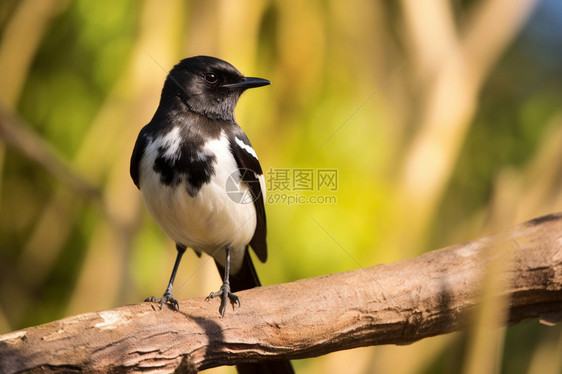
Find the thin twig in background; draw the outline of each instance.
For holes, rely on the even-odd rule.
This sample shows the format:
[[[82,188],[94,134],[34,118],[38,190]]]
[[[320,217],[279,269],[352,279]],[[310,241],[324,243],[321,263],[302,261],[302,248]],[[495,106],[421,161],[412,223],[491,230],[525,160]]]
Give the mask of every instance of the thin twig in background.
[[[9,146],[51,173],[69,188],[83,197],[89,199],[99,199],[101,196],[100,190],[80,175],[55,151],[20,118],[12,113],[8,113],[4,108],[0,107],[0,138]]]

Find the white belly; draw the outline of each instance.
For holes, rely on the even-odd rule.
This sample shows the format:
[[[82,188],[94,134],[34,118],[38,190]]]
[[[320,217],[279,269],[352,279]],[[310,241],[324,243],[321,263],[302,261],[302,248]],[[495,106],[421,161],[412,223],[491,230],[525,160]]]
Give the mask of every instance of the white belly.
[[[224,266],[225,260],[225,247],[231,247],[231,271],[235,274],[241,264],[245,248],[253,236],[256,226],[256,216],[254,204],[238,204],[228,196],[225,186],[227,180],[238,168],[229,150],[228,140],[223,133],[220,138],[207,143],[204,151],[216,154],[215,172],[208,184],[204,184],[194,197],[188,194],[185,182],[175,186],[166,186],[160,182],[160,175],[154,171],[153,167],[157,152],[151,151],[151,147],[157,148],[162,145],[156,140],[149,144],[140,165],[140,190],[146,206],[152,217],[165,233],[175,241],[200,253],[205,252],[214,257]],[[248,189],[245,183],[241,183],[241,189]]]

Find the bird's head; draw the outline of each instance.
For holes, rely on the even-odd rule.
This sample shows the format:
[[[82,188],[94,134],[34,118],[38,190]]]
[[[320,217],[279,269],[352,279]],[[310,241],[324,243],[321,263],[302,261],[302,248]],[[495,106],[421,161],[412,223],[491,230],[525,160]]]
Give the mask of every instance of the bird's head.
[[[197,56],[181,60],[169,73],[163,88],[161,105],[171,99],[177,99],[191,111],[214,119],[233,120],[235,106],[242,92],[249,88],[260,87],[271,83],[267,80],[259,78],[245,77],[233,66],[227,62],[217,58],[206,56]]]

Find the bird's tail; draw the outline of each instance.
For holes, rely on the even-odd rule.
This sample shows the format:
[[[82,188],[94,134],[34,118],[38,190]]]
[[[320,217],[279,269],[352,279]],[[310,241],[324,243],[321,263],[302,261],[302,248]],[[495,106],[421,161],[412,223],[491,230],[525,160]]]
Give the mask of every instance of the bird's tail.
[[[230,281],[231,291],[235,292],[253,288],[261,285],[248,250],[246,248],[242,266],[238,273],[230,275]],[[283,360],[281,361],[269,361],[257,363],[249,363],[236,365],[237,372],[240,374],[294,374],[294,370],[290,361],[288,360]],[[224,277],[224,268],[216,262],[221,277]]]
[[[294,370],[290,361],[286,360],[281,361],[273,361],[257,363],[252,363],[240,364],[236,366],[237,372],[240,374],[294,374]]]

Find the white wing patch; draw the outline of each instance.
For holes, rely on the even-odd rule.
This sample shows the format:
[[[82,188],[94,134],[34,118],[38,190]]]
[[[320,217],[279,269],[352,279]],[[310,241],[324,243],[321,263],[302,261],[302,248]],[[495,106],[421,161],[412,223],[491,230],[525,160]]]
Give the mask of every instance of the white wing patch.
[[[162,137],[157,138],[155,141],[157,148],[162,147],[166,150],[165,151],[162,156],[169,160],[177,160],[181,156],[180,147],[181,142],[180,129],[179,127],[174,127],[172,130]]]
[[[257,155],[254,149],[250,146],[246,144],[240,139],[237,137],[236,136],[235,140],[239,147],[240,147],[250,154],[255,158],[258,159]]]

